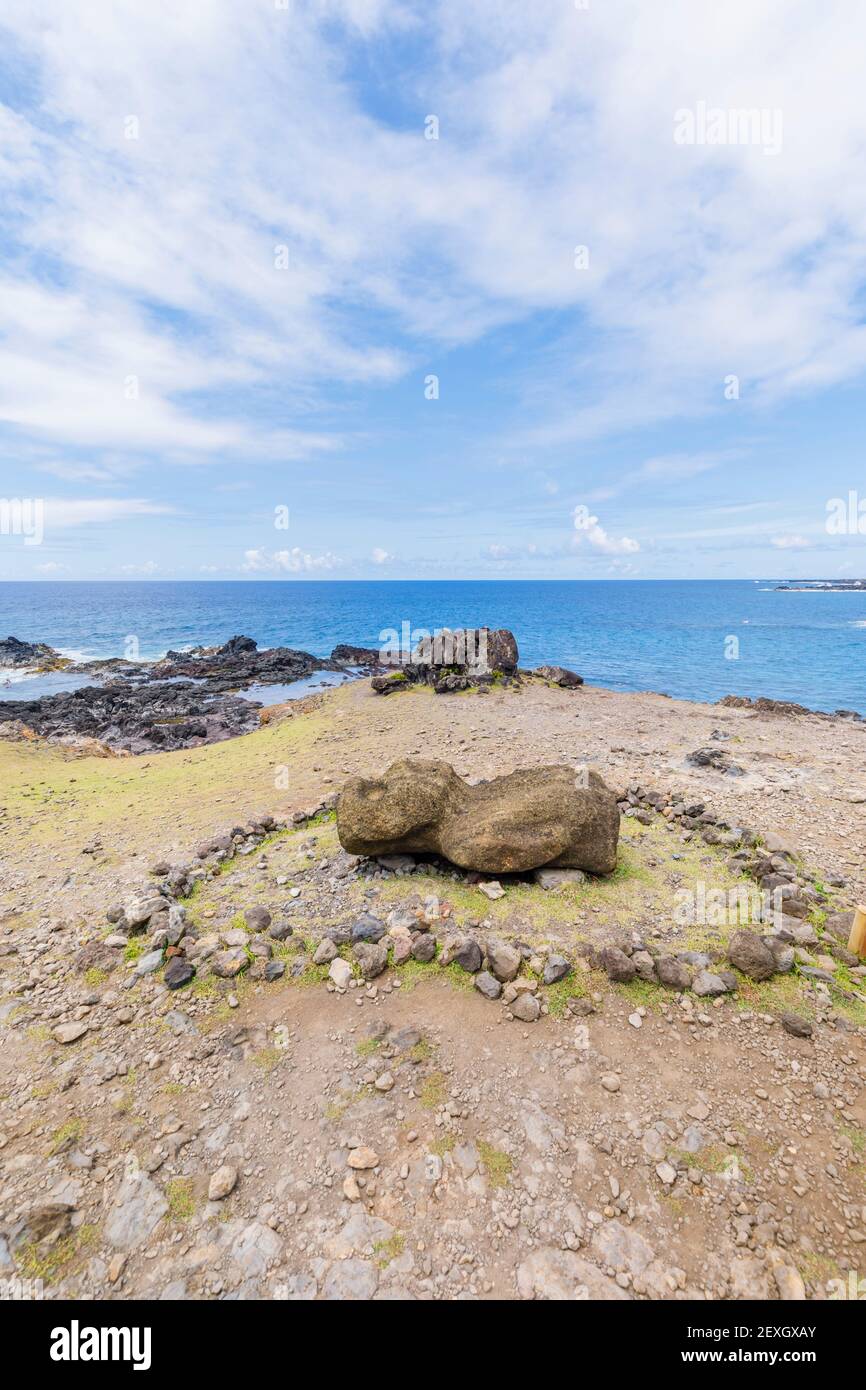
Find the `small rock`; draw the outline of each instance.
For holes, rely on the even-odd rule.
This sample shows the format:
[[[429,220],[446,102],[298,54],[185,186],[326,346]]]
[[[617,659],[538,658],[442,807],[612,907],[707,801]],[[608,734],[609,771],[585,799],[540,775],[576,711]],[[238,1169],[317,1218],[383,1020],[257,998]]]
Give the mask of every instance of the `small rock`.
[[[370,1146],[359,1145],[350,1151],[347,1162],[349,1167],[355,1170],[367,1170],[376,1167],[380,1161],[378,1155]]]
[[[476,989],[485,997],[492,1000],[498,999],[502,992],[502,985],[489,971],[480,971],[475,975],[473,983]]]
[[[779,1020],[786,1032],[793,1036],[803,1038],[810,1038],[813,1034],[813,1026],[810,1021],[792,1011],[784,1011],[779,1016]]]
[[[544,967],[542,979],[545,985],[551,985],[565,978],[572,969],[571,962],[563,956],[556,954],[550,954]]]
[[[505,894],[505,891],[497,880],[491,880],[478,883],[478,890],[492,901],[502,898]]]
[[[510,1006],[514,1018],[527,1023],[535,1022],[539,1018],[541,1011],[541,1004],[535,995],[529,992],[524,992],[519,994]]]
[[[163,978],[168,988],[173,990],[178,989],[190,982],[195,976],[195,968],[184,956],[176,955],[171,957],[164,971]]]
[[[52,1031],[52,1035],[57,1042],[64,1045],[71,1044],[85,1035],[88,1031],[88,1025],[83,1022],[70,1022],[57,1025]]]
[[[317,965],[328,964],[337,958],[338,952],[336,944],[329,938],[325,937],[319,944],[313,956],[313,963]]]
[[[352,978],[352,970],[350,964],[341,957],[337,957],[331,963],[328,974],[330,978],[338,989],[344,990],[348,988],[349,983]]]
[[[238,1180],[238,1170],[232,1165],[226,1164],[218,1168],[211,1177],[208,1189],[208,1199],[213,1202],[222,1200],[234,1190]]]

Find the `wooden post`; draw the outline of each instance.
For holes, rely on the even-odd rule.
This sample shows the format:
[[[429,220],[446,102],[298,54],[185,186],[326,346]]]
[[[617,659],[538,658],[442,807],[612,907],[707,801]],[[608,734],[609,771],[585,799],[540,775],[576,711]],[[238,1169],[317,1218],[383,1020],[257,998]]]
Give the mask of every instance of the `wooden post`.
[[[848,944],[848,950],[866,960],[866,906],[860,904],[856,909]]]

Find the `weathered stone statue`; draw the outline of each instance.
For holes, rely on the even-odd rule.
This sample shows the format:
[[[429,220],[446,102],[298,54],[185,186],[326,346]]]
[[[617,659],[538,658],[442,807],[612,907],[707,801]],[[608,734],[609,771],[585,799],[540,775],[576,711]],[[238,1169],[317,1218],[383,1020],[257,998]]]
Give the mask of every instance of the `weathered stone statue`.
[[[380,779],[350,778],[337,803],[337,827],[341,845],[352,854],[375,856],[402,853],[435,853],[464,868],[489,873],[521,872],[543,866],[575,868],[602,875],[615,869],[620,816],[615,796],[595,771],[557,765],[522,770],[471,787],[446,762],[406,759],[393,763]]]

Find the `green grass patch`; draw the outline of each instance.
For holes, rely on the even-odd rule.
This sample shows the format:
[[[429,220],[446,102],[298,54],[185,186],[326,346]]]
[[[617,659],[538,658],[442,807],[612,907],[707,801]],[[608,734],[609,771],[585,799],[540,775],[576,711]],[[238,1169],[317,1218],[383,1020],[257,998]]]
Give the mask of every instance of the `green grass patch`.
[[[456,1146],[456,1138],[453,1134],[445,1133],[436,1138],[430,1145],[430,1152],[440,1157],[444,1157],[448,1153],[452,1152]]]
[[[433,1110],[444,1104],[447,1097],[447,1077],[440,1071],[432,1071],[422,1082],[418,1094],[420,1104],[426,1109]]]
[[[485,1170],[490,1187],[499,1188],[506,1186],[510,1180],[514,1166],[512,1158],[505,1152],[497,1149],[486,1141],[477,1140],[477,1148]]]
[[[387,1241],[374,1242],[373,1251],[376,1265],[380,1270],[385,1268],[395,1259],[402,1255],[405,1248],[405,1234],[396,1231]]]
[[[83,1121],[77,1117],[72,1117],[62,1125],[58,1129],[53,1136],[48,1152],[48,1156],[53,1156],[80,1140],[83,1133]]]
[[[168,1219],[175,1223],[185,1222],[191,1218],[195,1211],[195,1200],[193,1179],[184,1177],[178,1177],[168,1181],[165,1186],[165,1195],[168,1202]]]
[[[89,1254],[97,1240],[97,1227],[85,1223],[70,1235],[50,1246],[38,1245],[34,1243],[27,1243],[17,1251],[18,1268],[23,1279],[41,1280],[46,1284],[52,1284],[61,1274],[67,1275],[73,1272]]]
[[[285,1052],[273,1046],[269,1046],[252,1055],[250,1059],[252,1063],[267,1074],[274,1070],[284,1058]]]

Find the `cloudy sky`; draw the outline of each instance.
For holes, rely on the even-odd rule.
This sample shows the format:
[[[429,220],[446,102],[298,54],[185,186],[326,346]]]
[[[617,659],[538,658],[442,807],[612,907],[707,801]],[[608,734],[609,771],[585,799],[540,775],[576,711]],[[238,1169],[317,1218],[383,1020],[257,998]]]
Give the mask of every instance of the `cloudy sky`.
[[[866,361],[866,12],[859,0],[531,0],[3,0],[0,28],[0,498],[39,500],[45,518],[41,545],[0,533],[0,578],[768,577],[866,574],[866,534],[828,534],[827,503],[853,491],[866,509],[863,414]]]

